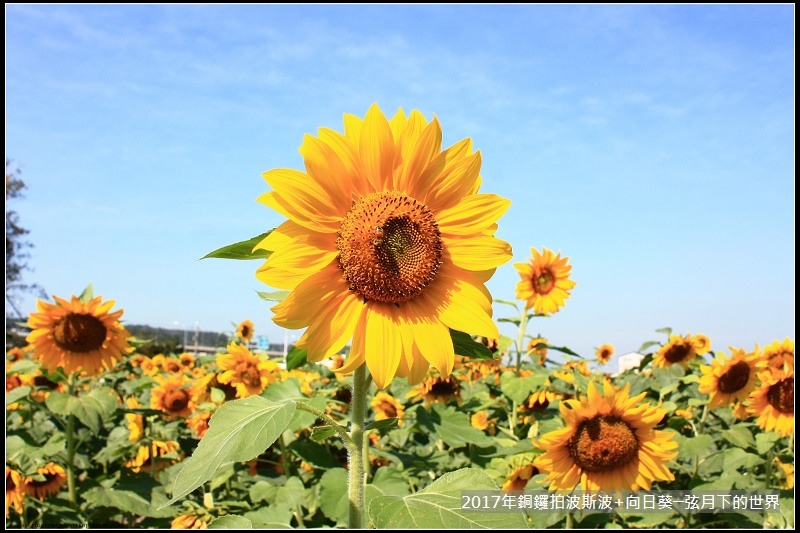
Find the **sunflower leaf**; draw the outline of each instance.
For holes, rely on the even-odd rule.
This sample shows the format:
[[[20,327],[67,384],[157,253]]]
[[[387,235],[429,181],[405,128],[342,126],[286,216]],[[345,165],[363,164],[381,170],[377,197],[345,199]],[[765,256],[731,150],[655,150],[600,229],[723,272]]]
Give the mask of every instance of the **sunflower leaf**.
[[[78,299],[83,303],[89,303],[93,298],[93,284],[90,283],[82,292]]]
[[[491,350],[482,343],[473,340],[471,336],[465,333],[451,329],[450,332],[454,348],[455,355],[458,355],[481,360],[494,360]]]
[[[373,498],[369,506],[369,517],[376,528],[411,529],[419,528],[422,523],[426,529],[468,529],[475,528],[506,529],[529,528],[524,512],[490,513],[468,513],[461,510],[461,494],[463,490],[498,490],[497,486],[491,478],[481,470],[473,468],[465,468],[444,475],[419,492],[406,496],[378,496]]]
[[[87,394],[78,397],[55,391],[49,394],[45,402],[48,408],[54,413],[64,416],[73,415],[91,430],[96,436],[101,431],[103,420],[112,414],[117,406],[116,396],[110,388],[102,387],[91,391]]]
[[[384,431],[392,429],[398,427],[399,422],[399,418],[387,418],[389,419],[378,420],[371,422],[365,426],[364,431],[376,429],[380,431]]]
[[[520,378],[512,372],[504,372],[501,376],[501,391],[512,400],[519,404],[525,401],[531,393],[543,387],[548,378],[543,374],[538,374]]]
[[[248,519],[242,516],[230,514],[230,515],[221,516],[211,521],[208,525],[208,529],[252,529],[253,527],[252,522]]]
[[[285,290],[281,291],[265,292],[260,291],[256,291],[260,298],[266,301],[280,302],[284,300],[290,293],[290,291]]]
[[[28,396],[31,390],[31,387],[25,386],[15,388],[6,394],[6,406],[14,403]]]
[[[497,303],[499,303],[511,306],[518,310],[518,306],[517,302],[507,300],[499,299],[494,299],[493,301]]]
[[[201,259],[211,258],[230,259],[241,260],[264,259],[268,258],[273,252],[261,249],[254,249],[259,243],[271,233],[271,230],[250,239],[224,246],[205,255]]]
[[[333,427],[329,426],[317,426],[313,428],[310,436],[313,441],[317,442],[321,442],[336,435],[336,431]]]
[[[254,396],[228,402],[220,407],[211,418],[208,431],[190,458],[184,461],[183,466],[176,478],[173,489],[173,497],[166,505],[174,503],[211,479],[223,463],[246,461],[255,457],[264,451],[280,436],[291,421],[297,406],[291,401],[276,403],[261,397]]]
[[[286,366],[287,370],[292,370],[304,366],[307,362],[307,350],[295,347],[293,347],[289,352],[286,357]]]

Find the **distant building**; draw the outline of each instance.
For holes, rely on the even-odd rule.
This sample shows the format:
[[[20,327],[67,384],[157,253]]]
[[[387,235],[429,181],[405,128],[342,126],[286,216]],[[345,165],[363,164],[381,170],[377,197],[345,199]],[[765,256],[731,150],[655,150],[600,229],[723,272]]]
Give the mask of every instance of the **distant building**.
[[[621,356],[618,359],[618,373],[622,373],[629,370],[638,368],[641,362],[645,356],[636,352],[632,352]]]

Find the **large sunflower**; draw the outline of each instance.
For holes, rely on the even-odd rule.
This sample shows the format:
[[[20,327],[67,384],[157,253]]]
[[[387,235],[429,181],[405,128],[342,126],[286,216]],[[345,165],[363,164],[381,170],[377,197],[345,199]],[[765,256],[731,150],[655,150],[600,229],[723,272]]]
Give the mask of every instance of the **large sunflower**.
[[[536,248],[531,248],[532,257],[528,263],[515,263],[514,266],[522,278],[516,288],[516,298],[525,301],[526,309],[533,308],[536,313],[545,314],[555,313],[565,305],[565,300],[569,298],[569,292],[577,283],[569,279],[572,268],[568,263],[569,258],[555,253],[544,247],[541,254]]]
[[[231,385],[236,388],[236,397],[243,398],[260,394],[269,383],[280,380],[280,370],[276,362],[260,358],[254,354],[244,345],[232,342],[228,347],[228,353],[217,355],[217,366],[223,371],[218,377],[219,383]]]
[[[291,329],[308,328],[296,345],[308,350],[308,360],[317,362],[338,352],[352,339],[350,355],[340,372],[350,373],[365,362],[377,386],[383,390],[395,376],[407,377],[412,384],[421,381],[431,365],[443,375],[450,375],[455,359],[450,329],[498,339],[500,333],[491,318],[491,297],[484,285],[496,268],[511,258],[511,246],[493,236],[497,221],[511,202],[493,194],[479,194],[481,157],[468,138],[443,151],[441,126],[436,118],[428,122],[418,110],[407,117],[402,110],[388,121],[377,105],[371,106],[364,119],[345,114],[344,134],[322,127],[316,137],[307,134],[300,149],[305,161],[306,172],[280,168],[263,173],[272,190],[258,199],[288,218],[255,248],[274,251],[256,274],[263,282],[292,293],[273,309],[276,324]]]
[[[793,367],[782,370],[775,370],[769,369],[758,374],[762,384],[752,392],[749,398],[749,411],[753,416],[757,416],[756,422],[762,428],[768,431],[774,431],[783,436],[793,435],[794,429],[794,370]]]
[[[183,375],[176,376],[159,376],[155,378],[157,385],[151,390],[151,408],[161,410],[168,419],[183,418],[189,417],[194,411],[197,406],[200,393],[200,386]]]
[[[702,355],[710,351],[710,341],[707,336],[701,334],[692,336],[683,336],[670,334],[668,343],[660,348],[653,358],[653,365],[661,367],[666,367],[675,364],[679,364],[685,368],[687,368],[690,361],[694,359],[697,355]]]
[[[68,374],[77,371],[84,371],[90,374],[96,374],[102,370],[112,368],[121,357],[132,350],[128,342],[130,335],[118,320],[124,311],[109,312],[115,303],[112,299],[104,303],[99,296],[87,302],[83,302],[77,297],[73,295],[70,302],[54,295],[55,305],[37,299],[37,311],[30,314],[28,324],[33,330],[26,339],[34,348],[34,355],[45,368],[52,371],[61,366]]]
[[[731,347],[732,356],[728,357],[723,353],[717,354],[711,364],[701,367],[702,376],[699,383],[699,392],[709,394],[709,408],[713,408],[731,405],[736,401],[744,401],[756,386],[757,378],[756,366],[759,360],[759,356],[757,352],[746,353],[744,350]]]
[[[616,393],[611,384],[605,382],[603,397],[592,382],[588,387],[588,398],[581,400],[566,400],[561,402],[560,411],[567,427],[547,433],[536,444],[546,452],[533,463],[547,475],[544,483],[550,483],[550,490],[572,490],[579,483],[583,491],[650,489],[652,481],[672,481],[675,477],[664,464],[677,456],[678,443],[674,442],[672,433],[652,429],[666,414],[665,410],[642,403],[645,393],[629,398],[629,385]]]

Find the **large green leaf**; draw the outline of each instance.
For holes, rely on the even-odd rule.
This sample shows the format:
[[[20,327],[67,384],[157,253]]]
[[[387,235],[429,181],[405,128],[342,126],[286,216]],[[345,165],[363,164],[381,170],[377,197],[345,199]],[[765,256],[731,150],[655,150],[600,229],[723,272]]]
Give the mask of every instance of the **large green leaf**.
[[[291,529],[292,510],[284,505],[274,503],[268,506],[263,506],[254,511],[246,512],[243,516],[252,522],[253,528],[264,529]]]
[[[115,509],[135,515],[161,518],[174,516],[176,513],[176,509],[157,509],[147,500],[134,492],[126,490],[117,490],[100,486],[84,491],[81,496],[86,501],[97,507],[106,507]]]
[[[472,444],[480,446],[490,446],[495,443],[479,429],[472,427],[468,415],[451,407],[446,407],[437,403],[433,405],[430,412],[420,405],[416,410],[417,422],[430,431],[434,432],[450,447],[457,448]]]
[[[473,340],[471,336],[465,333],[451,329],[450,333],[454,348],[454,354],[480,360],[492,360],[494,357],[490,349],[482,343]]]
[[[690,458],[697,456],[705,456],[714,451],[713,446],[714,440],[712,436],[703,434],[693,437],[688,438],[678,434],[675,434],[675,439],[679,444],[679,453],[681,457]]]
[[[307,350],[299,348],[293,347],[288,353],[286,357],[286,366],[287,370],[292,370],[304,366],[307,362]]]
[[[250,239],[225,246],[209,253],[200,259],[212,258],[233,259],[239,260],[264,259],[269,257],[272,252],[260,249],[254,250],[255,246],[258,244],[271,233],[271,230]]]
[[[465,512],[461,510],[461,491],[466,490],[499,490],[496,484],[480,469],[467,468],[446,474],[421,491],[404,497],[392,496],[380,496],[373,498],[369,508],[369,516],[376,528],[411,529],[470,529],[474,528],[491,529],[516,529],[528,527],[526,516],[523,512]]]
[[[296,408],[295,402],[276,403],[258,396],[231,401],[221,406],[210,419],[208,431],[201,441],[191,457],[183,462],[183,467],[175,480],[171,504],[188,494],[213,477],[218,468],[224,463],[250,460],[266,450],[280,436],[291,421]]]
[[[754,448],[755,446],[755,441],[751,432],[745,425],[736,425],[722,432],[722,435],[725,440],[743,449]]]
[[[501,377],[501,391],[507,396],[519,404],[523,403],[527,399],[531,392],[535,391],[543,387],[548,378],[546,374],[541,374],[529,376],[521,378],[517,376],[512,372],[505,372]]]
[[[22,386],[11,390],[11,391],[6,394],[6,406],[7,406],[27,397],[31,390],[31,387],[26,386]]]
[[[346,524],[349,512],[348,485],[348,472],[343,468],[333,468],[324,473],[319,483],[320,489],[320,496],[319,498],[320,508],[325,516],[339,524]]]
[[[91,391],[87,394],[78,396],[57,392],[50,393],[45,401],[47,406],[53,413],[66,416],[73,415],[84,424],[91,429],[94,434],[99,434],[103,420],[111,415],[117,407],[117,397],[110,388],[103,387]]]
[[[243,516],[235,515],[227,515],[215,519],[208,524],[208,529],[252,529],[253,525],[251,521]]]

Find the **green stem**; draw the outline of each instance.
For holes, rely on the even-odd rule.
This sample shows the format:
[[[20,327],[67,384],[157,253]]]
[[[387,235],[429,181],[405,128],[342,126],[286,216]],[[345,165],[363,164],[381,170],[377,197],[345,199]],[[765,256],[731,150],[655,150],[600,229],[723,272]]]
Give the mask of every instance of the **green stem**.
[[[773,464],[775,455],[774,450],[774,444],[769,450],[766,457],[765,472],[765,477],[764,486],[765,490],[771,490],[771,481],[773,468]]]
[[[69,500],[76,508],[78,503],[77,494],[74,460],[76,452],[75,425],[75,417],[72,413],[68,415],[66,430],[66,451],[67,455],[66,459],[67,477]],[[74,380],[71,374],[68,379],[68,394],[71,395],[75,394]]]
[[[302,402],[296,402],[296,406],[297,408],[313,414],[328,424],[343,440],[349,449],[352,443],[350,436],[344,428],[334,419],[325,413],[314,408]]]
[[[523,308],[520,315],[520,322],[518,335],[517,342],[517,350],[516,373],[519,377],[521,367],[522,359],[522,351],[524,347],[524,338],[527,327],[527,323],[528,319],[527,309]]]
[[[572,512],[568,511],[566,515],[566,520],[565,529],[574,529],[574,517]]]
[[[364,426],[366,414],[368,377],[366,364],[362,364],[354,373],[353,378],[352,404],[351,411],[351,428],[349,448],[349,481],[348,485],[349,499],[349,529],[359,529],[363,528],[364,493],[365,489],[364,466],[365,445],[364,438]]]

